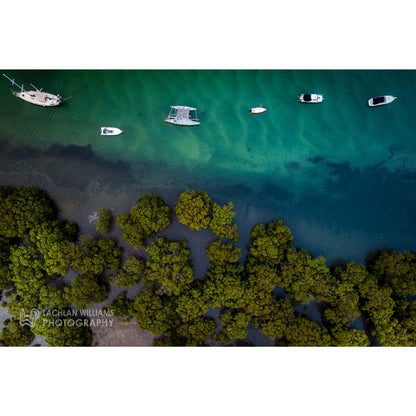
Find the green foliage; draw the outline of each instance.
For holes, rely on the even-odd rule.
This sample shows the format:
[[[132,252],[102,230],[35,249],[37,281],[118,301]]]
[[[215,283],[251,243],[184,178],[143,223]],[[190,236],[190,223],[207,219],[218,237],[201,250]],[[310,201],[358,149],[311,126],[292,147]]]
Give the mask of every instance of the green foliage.
[[[32,332],[37,335],[45,337],[49,346],[90,346],[92,342],[93,334],[85,318],[77,320],[76,318],[73,318],[76,324],[72,325],[67,324],[68,320],[67,320],[59,326],[59,320],[42,313],[36,321]]]
[[[58,275],[66,275],[68,272],[68,261],[65,255],[65,249],[68,243],[76,238],[77,230],[76,224],[66,222],[59,220],[56,220],[35,225],[30,231],[29,238],[30,243],[39,251],[43,258],[44,264],[44,268],[47,274],[51,276]]]
[[[210,336],[211,341],[216,345],[225,345],[229,343],[230,342],[230,338],[223,332],[225,331],[220,331],[216,333],[211,335]]]
[[[93,221],[93,223],[96,227],[97,231],[101,232],[103,234],[109,233],[112,229],[113,227],[114,218],[111,210],[101,209],[99,211],[99,216],[97,220]]]
[[[40,288],[47,283],[42,262],[38,258],[36,250],[32,247],[26,247],[21,245],[19,246],[12,246],[10,253],[10,269],[12,273],[12,278],[16,291],[19,296],[24,297],[29,294],[35,295],[39,293]]]
[[[329,302],[328,309],[324,311],[324,316],[328,323],[332,325],[343,325],[350,326],[354,320],[361,315],[360,304],[360,299],[358,291],[358,285],[364,281],[367,275],[365,267],[351,262],[347,266],[346,270],[335,270],[336,278],[333,282],[330,289],[328,302]]]
[[[282,221],[274,221],[266,226],[260,224],[254,227],[250,234],[251,240],[251,245],[249,249],[250,254],[260,262],[264,262],[273,265],[277,265],[283,261],[287,249],[291,247],[293,243],[293,239],[289,230]]]
[[[28,292],[24,294],[24,296],[17,295],[15,290],[6,293],[5,296],[9,299],[8,306],[8,314],[13,316],[13,315],[17,316],[23,311],[25,314],[30,315],[32,309],[38,309],[40,303],[38,294],[33,294]]]
[[[144,278],[144,284],[151,287],[155,287],[160,294],[177,295],[193,281],[193,265],[191,260],[189,259],[190,251],[187,247],[187,241],[184,239],[180,241],[168,241],[163,238],[159,238],[149,246],[146,250],[149,255],[147,262],[147,267]]]
[[[65,326],[63,327],[60,335],[53,340],[50,335],[46,337],[46,342],[52,346],[91,346],[93,335],[91,328],[87,325],[79,327],[73,327]]]
[[[415,325],[413,321],[415,317],[413,301],[405,299],[398,299],[396,303],[392,297],[392,289],[385,286],[379,287],[376,276],[372,276],[359,285],[358,289],[361,297],[362,309],[368,317],[366,322],[369,333],[374,337],[378,343],[384,346],[406,346],[415,345],[416,336],[415,329]]]
[[[289,346],[329,346],[333,344],[331,337],[326,329],[321,327],[318,323],[300,315],[297,315],[293,321],[285,328],[284,335],[285,340]]]
[[[282,299],[278,300],[270,293],[266,293],[262,298],[256,301],[256,298],[250,300],[246,309],[248,313],[252,314],[254,319],[252,321],[255,326],[261,328],[262,333],[272,339],[277,338],[281,338],[285,336],[285,332],[288,327],[295,319],[295,312],[291,306],[290,301]]]
[[[211,229],[214,235],[221,238],[230,238],[235,244],[239,239],[236,224],[232,224],[232,220],[236,213],[231,210],[235,207],[229,202],[223,206],[213,203],[211,199],[206,192],[199,190],[187,190],[180,195],[175,205],[174,210],[179,222],[194,230]]]
[[[41,287],[39,291],[38,309],[64,309],[67,305],[67,300],[65,294],[63,290],[52,286],[50,283]]]
[[[314,259],[304,250],[300,250],[289,248],[286,254],[286,263],[281,269],[278,284],[285,289],[288,294],[296,301],[302,303],[308,303],[313,300],[323,301],[328,300],[328,294],[332,281],[332,277],[326,263],[325,259],[321,257]]]
[[[345,293],[345,295],[334,300],[331,303],[325,310],[323,314],[328,324],[333,325],[341,324],[346,325],[351,325],[353,321],[361,315],[361,312],[359,308],[359,294],[355,291],[350,291]]]
[[[20,325],[19,320],[15,319],[11,319],[6,321],[3,329],[0,335],[0,345],[5,346],[26,346],[30,344],[34,337],[28,326]]]
[[[0,235],[8,238],[21,237],[23,238],[34,226],[43,222],[52,220],[56,218],[57,212],[56,206],[49,198],[46,192],[33,188],[20,186],[16,189],[12,190],[8,188],[1,188],[0,199]]]
[[[339,268],[335,270],[335,274],[339,279],[342,283],[343,292],[347,290],[352,290],[353,287],[357,287],[357,285],[364,281],[367,277],[367,271],[365,266],[361,264],[357,264],[354,262],[349,262],[347,265],[345,271]]]
[[[169,332],[170,329],[176,326],[177,320],[175,310],[175,303],[173,298],[164,295],[160,296],[148,288],[144,288],[136,297],[134,300],[134,310],[137,321],[141,329],[149,331],[156,336]]]
[[[247,327],[250,321],[250,316],[241,310],[233,310],[226,308],[221,311],[219,318],[220,321],[223,326],[223,331],[229,339],[241,339],[246,338],[248,334]]]
[[[79,309],[85,309],[91,307],[95,303],[99,303],[103,301],[107,298],[107,291],[104,285],[100,284],[97,277],[89,274],[85,275],[80,274],[71,281],[71,286],[64,288],[67,302],[71,303]]]
[[[89,238],[86,236],[81,236],[79,240],[75,244],[67,245],[65,248],[65,253],[69,262],[69,266],[74,270],[78,271],[83,274],[91,274],[100,275],[104,270],[109,269],[118,270],[120,262],[121,249],[117,247],[116,242],[110,239],[105,239]]]
[[[413,306],[405,299],[406,293],[412,293],[414,289],[414,272],[413,268],[414,256],[412,252],[394,253],[381,252],[375,262],[369,265],[371,276],[358,285],[358,291],[361,297],[360,301],[361,309],[366,315],[366,326],[371,336],[375,338],[376,342],[384,346],[405,346],[414,345],[415,339],[415,328],[412,322],[414,317]],[[398,297],[396,304],[394,297]]]
[[[212,263],[219,264],[223,264],[227,262],[231,263],[238,262],[241,256],[241,249],[229,243],[224,243],[220,240],[214,240],[209,246],[206,251],[208,257]]]
[[[401,253],[394,251],[390,253],[383,251],[379,255],[373,264],[369,265],[369,270],[371,274],[377,277],[382,284],[392,288],[396,296],[405,297],[408,295],[416,296],[416,253],[408,251]]]
[[[416,345],[416,301],[407,299],[401,299],[396,301],[395,310],[395,316],[400,324],[401,327],[406,334],[406,345]]]
[[[389,323],[394,311],[394,301],[391,297],[392,289],[388,288],[379,288],[376,278],[370,277],[359,285],[359,292],[361,297],[365,299],[365,302],[362,307],[363,310],[367,311],[371,319],[376,323],[385,325]]]
[[[245,301],[244,310],[253,317],[252,322],[256,327],[260,326],[259,323],[264,322],[263,318],[270,314],[273,310],[273,308],[277,300],[275,295],[268,291],[258,290],[248,285],[245,295]],[[256,322],[258,317],[259,318],[259,322]]]
[[[393,318],[395,303],[391,296],[392,292],[392,289],[386,287],[380,288],[375,277],[372,276],[360,284],[359,284],[358,288],[362,303],[361,309],[367,313],[372,324],[371,335],[377,338],[378,342],[383,345],[394,345],[397,339],[396,335],[400,335],[400,329],[397,325],[397,323]]]
[[[123,317],[125,318],[125,321],[130,321],[134,316],[135,311],[134,308],[134,301],[127,298],[127,291],[122,291],[110,304],[107,309],[111,310],[114,316]]]
[[[251,256],[248,256],[245,266],[245,269],[248,275],[248,280],[251,288],[260,291],[264,291],[271,292],[275,288],[279,281],[279,277],[276,268],[267,264],[261,263],[255,258]]]
[[[395,315],[399,320],[404,327],[412,331],[416,331],[416,301],[407,299],[401,299],[396,301],[395,306]]]
[[[245,309],[246,313],[250,313],[253,317],[252,321],[254,325],[261,328],[262,333],[272,339],[278,338],[278,345],[305,346],[322,346],[331,345],[331,337],[326,329],[321,327],[319,324],[300,314],[294,311],[289,300],[277,299],[271,293],[265,292],[263,297],[256,302],[256,299],[251,299]]]
[[[178,297],[176,307],[176,311],[180,316],[183,322],[194,320],[201,316],[207,312],[209,308],[205,294],[203,291],[203,286],[200,282],[196,282],[193,287],[183,291],[180,297]]]
[[[110,275],[108,278],[110,283],[115,286],[124,287],[130,287],[134,286],[138,284],[141,278],[144,273],[146,265],[144,260],[140,258],[130,255],[124,265],[122,270],[118,271],[116,275]]]
[[[245,286],[243,280],[243,273],[244,269],[242,265],[238,263],[226,263],[222,264],[213,264],[211,269],[208,272],[204,287],[204,297],[209,299],[209,304],[211,308],[221,307],[242,308],[245,304]]]
[[[342,326],[341,324],[336,327],[330,330],[336,346],[343,346],[347,347],[354,346],[369,346],[370,342],[366,334],[362,331],[355,329],[347,328]]]
[[[132,208],[129,214],[122,214],[117,218],[116,222],[124,231],[122,239],[132,245],[135,249],[144,248],[147,240],[155,236],[160,231],[166,228],[170,225],[172,217],[172,211],[163,199],[153,194],[145,194],[138,200],[138,204]]]
[[[194,320],[183,323],[178,327],[177,332],[179,336],[185,339],[184,343],[180,343],[177,345],[196,346],[203,346],[207,345],[207,338],[214,334],[216,330],[217,326],[215,322],[212,318],[206,317],[199,317]]]
[[[229,243],[223,243],[219,239],[210,244],[207,250],[207,254],[210,260],[210,269],[207,274],[203,289],[205,298],[209,300],[209,305],[213,308],[225,306],[225,307],[238,308],[243,307],[245,303],[244,295],[245,289],[245,284],[243,280],[244,274],[244,267],[238,261],[241,255],[241,250]]]
[[[213,203],[212,210],[212,218],[210,222],[209,227],[212,231],[215,236],[222,238],[230,238],[232,242],[236,243],[239,239],[239,237],[236,224],[232,224],[232,220],[236,213],[232,211],[234,205],[230,202],[222,207],[215,203]]]
[[[17,295],[10,298],[8,309],[9,314],[16,315],[23,309],[27,313],[34,308],[41,309],[47,307],[54,307],[61,308],[66,306],[66,301],[64,298],[62,290],[52,286],[53,280],[48,276],[47,271],[51,272],[53,266],[53,249],[52,247],[56,240],[68,238],[73,235],[74,229],[70,224],[65,224],[62,222],[55,221],[51,223],[43,223],[33,227],[30,232],[29,241],[32,244],[28,246],[22,245],[11,247],[9,259],[10,263],[9,265],[13,287],[13,293]],[[60,271],[65,272],[64,265]],[[42,251],[38,252],[35,247]],[[66,263],[65,257],[64,260],[62,264]],[[59,250],[55,251],[60,254]],[[43,257],[42,252],[45,253]]]
[[[205,229],[210,226],[212,211],[212,201],[206,192],[199,190],[195,191],[191,190],[187,190],[180,195],[175,205],[174,210],[179,222],[187,226],[192,229],[197,230]]]
[[[11,287],[13,283],[12,277],[12,273],[10,269],[10,259],[9,261],[10,253],[10,241],[7,239],[0,236],[0,295],[3,290]]]

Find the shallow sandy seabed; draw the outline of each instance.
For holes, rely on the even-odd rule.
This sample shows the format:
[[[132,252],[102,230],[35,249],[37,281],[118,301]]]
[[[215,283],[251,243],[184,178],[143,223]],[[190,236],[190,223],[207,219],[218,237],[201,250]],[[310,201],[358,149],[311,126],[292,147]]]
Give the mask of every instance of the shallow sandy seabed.
[[[93,330],[94,334],[92,345],[95,346],[153,346],[154,336],[148,331],[144,331],[140,329],[135,318],[134,318],[129,322],[124,322],[119,318],[113,318],[112,326],[98,326]]]

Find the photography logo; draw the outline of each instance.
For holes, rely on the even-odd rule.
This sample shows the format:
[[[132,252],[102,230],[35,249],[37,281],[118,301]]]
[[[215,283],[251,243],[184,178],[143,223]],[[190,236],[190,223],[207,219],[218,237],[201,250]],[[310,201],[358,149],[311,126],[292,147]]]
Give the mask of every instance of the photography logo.
[[[30,314],[26,314],[24,310],[21,310],[19,318],[20,325],[26,325],[32,328],[35,326],[36,319],[40,316],[40,312],[36,309],[31,309]]]
[[[113,311],[109,309],[104,311],[100,310],[72,310],[68,309],[64,310],[55,309],[39,311],[39,310],[33,308],[28,315],[22,308],[19,318],[20,325],[25,325],[34,328],[38,319],[39,319],[38,324],[48,327],[61,327],[65,326],[72,327],[91,326],[89,327],[106,326],[112,326],[114,321],[113,316]]]

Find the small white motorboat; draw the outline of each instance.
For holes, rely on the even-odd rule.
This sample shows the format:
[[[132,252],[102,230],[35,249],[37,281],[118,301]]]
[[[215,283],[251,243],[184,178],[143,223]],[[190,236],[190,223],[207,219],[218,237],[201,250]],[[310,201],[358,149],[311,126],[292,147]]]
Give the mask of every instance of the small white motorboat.
[[[261,106],[263,105],[261,103],[259,107],[257,107],[251,108],[249,112],[252,114],[259,114],[263,113],[268,110],[267,109]]]
[[[369,99],[368,101],[368,105],[371,107],[385,105],[390,103],[397,99],[398,98],[393,96],[387,95],[383,96],[375,97]]]
[[[320,103],[324,100],[323,95],[319,94],[302,94],[298,97],[298,101],[304,103]]]
[[[124,132],[120,129],[116,127],[101,127],[100,134],[103,135],[109,135],[114,136],[122,133]]]

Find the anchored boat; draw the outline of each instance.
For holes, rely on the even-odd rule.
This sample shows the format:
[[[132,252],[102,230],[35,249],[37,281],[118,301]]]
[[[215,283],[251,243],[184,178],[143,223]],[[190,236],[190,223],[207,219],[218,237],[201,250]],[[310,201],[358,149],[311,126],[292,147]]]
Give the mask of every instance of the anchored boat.
[[[304,103],[321,103],[323,100],[323,95],[319,94],[302,94],[298,97],[298,101]]]
[[[7,78],[12,84],[12,86],[16,85],[21,90],[18,92],[12,91],[13,95],[26,101],[33,104],[43,106],[56,106],[66,100],[62,100],[62,96],[44,92],[43,92],[37,88],[32,84],[30,85],[36,90],[31,90],[29,91],[25,90],[23,84],[21,86],[14,81],[15,80],[10,78],[5,74],[2,75]]]
[[[259,107],[257,107],[251,108],[250,111],[251,114],[259,114],[263,113],[268,110],[267,109],[261,106],[263,105],[261,103]]]
[[[120,129],[116,127],[101,127],[100,134],[103,135],[110,135],[114,136],[122,133],[124,132]]]
[[[379,106],[388,104],[392,102],[398,98],[393,96],[387,95],[383,96],[375,97],[369,99],[368,101],[368,105],[372,107],[375,106]]]
[[[164,121],[172,124],[184,126],[195,126],[200,124],[199,120],[197,117],[197,108],[186,106],[171,106],[169,114]]]

